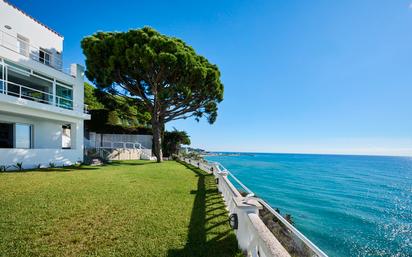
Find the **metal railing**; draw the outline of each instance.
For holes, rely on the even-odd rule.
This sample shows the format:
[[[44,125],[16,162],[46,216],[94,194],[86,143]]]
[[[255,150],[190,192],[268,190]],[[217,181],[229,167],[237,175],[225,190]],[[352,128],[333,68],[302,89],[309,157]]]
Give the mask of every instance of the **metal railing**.
[[[103,141],[101,146],[97,147],[99,148],[112,149],[118,148],[127,149],[142,149],[142,147],[141,143],[129,142],[123,142]]]
[[[226,172],[239,186],[247,193],[246,197],[251,197],[255,196],[254,192],[253,192],[247,187],[235,176],[227,169],[221,164],[222,163],[217,162],[212,163],[219,167],[219,168],[221,172]]]
[[[48,66],[60,71],[67,73],[63,68],[63,64],[61,54],[58,54],[55,49],[45,49],[34,45],[29,42],[29,40],[22,37],[17,37],[7,32],[0,30],[0,45],[8,49],[20,54],[33,60]]]
[[[46,92],[26,86],[16,83],[1,79],[0,80],[0,93],[7,95],[13,96],[22,99],[24,99],[36,102],[55,106],[61,108],[69,110],[74,110],[80,112],[87,113],[87,106],[80,107],[73,105],[73,100],[59,96]]]
[[[222,194],[228,209],[230,213],[236,213],[244,218],[239,218],[239,228],[236,232],[236,234],[240,247],[248,252],[249,256],[264,256],[268,257],[279,256],[285,256],[285,249],[297,250],[299,248],[303,252],[302,256],[309,256],[326,257],[328,256],[277,212],[266,202],[262,198],[253,197],[256,195],[228,170],[221,164],[217,162],[209,162],[201,160],[195,160],[184,158],[182,160],[203,170],[209,173],[213,173],[218,181],[218,189]],[[228,176],[240,186],[241,190],[247,193],[242,202],[247,202],[254,199],[270,212],[285,229],[284,233],[290,234],[287,244],[295,244],[292,246],[283,244],[286,240],[277,239],[269,230],[256,212],[250,211],[242,216],[242,208],[237,207],[236,199],[242,198],[241,194],[228,178]],[[281,246],[279,241],[283,242]]]

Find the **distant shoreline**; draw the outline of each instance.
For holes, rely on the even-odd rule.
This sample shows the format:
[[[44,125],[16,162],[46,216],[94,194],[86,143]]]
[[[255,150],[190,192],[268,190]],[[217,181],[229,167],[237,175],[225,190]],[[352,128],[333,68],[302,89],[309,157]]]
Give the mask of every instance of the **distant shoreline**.
[[[209,152],[205,154],[202,154],[203,157],[214,156],[254,156],[257,154],[251,153],[231,153],[215,152]]]
[[[210,156],[255,156],[261,154],[269,154],[290,155],[317,155],[336,156],[344,156],[365,157],[397,157],[412,158],[412,155],[390,155],[368,154],[355,154],[333,153],[289,153],[269,152],[208,152],[200,154],[205,157]]]

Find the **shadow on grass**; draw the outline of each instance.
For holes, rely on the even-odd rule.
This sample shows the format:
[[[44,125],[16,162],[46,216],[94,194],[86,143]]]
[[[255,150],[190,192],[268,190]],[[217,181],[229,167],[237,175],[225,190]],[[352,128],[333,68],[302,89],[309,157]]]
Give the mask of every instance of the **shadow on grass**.
[[[224,203],[216,187],[214,178],[212,174],[208,174],[201,170],[185,163],[179,162],[185,166],[196,174],[198,178],[197,191],[191,191],[190,194],[196,194],[192,211],[187,241],[184,249],[175,249],[169,250],[168,255],[170,257],[186,256],[189,257],[211,256],[216,257],[243,256],[238,248],[236,237],[232,230],[228,224],[228,215]],[[219,202],[215,200],[221,199]]]

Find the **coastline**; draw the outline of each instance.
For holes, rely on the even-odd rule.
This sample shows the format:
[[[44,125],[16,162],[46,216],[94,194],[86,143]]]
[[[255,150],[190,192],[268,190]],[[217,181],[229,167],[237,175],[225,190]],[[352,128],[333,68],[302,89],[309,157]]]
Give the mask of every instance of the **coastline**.
[[[406,238],[412,237],[412,220],[408,220],[408,215],[412,210],[412,197],[408,197],[408,189],[410,185],[404,177],[412,177],[412,159],[404,156],[329,155],[309,154],[255,154],[254,156],[244,155],[225,155],[205,156],[210,161],[216,161],[221,163],[230,170],[246,185],[258,195],[268,201],[273,208],[278,208],[284,213],[290,213],[296,222],[297,227],[319,246],[332,256],[352,256],[383,252],[389,255],[409,256],[412,252],[412,245],[408,245]],[[337,220],[340,220],[338,225],[344,232],[337,233]],[[387,237],[395,238],[388,242]]]

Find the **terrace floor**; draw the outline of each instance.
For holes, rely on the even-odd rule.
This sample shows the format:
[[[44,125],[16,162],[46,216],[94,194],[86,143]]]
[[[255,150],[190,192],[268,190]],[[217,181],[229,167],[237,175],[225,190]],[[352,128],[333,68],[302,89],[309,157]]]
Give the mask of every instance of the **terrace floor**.
[[[222,199],[218,193],[212,175],[206,174],[202,171],[173,161],[168,161],[160,164],[142,161],[118,162],[99,167],[66,168],[35,171],[9,172],[0,172],[0,256],[177,256],[214,256],[242,256],[237,246],[236,238],[227,221],[227,213]]]

